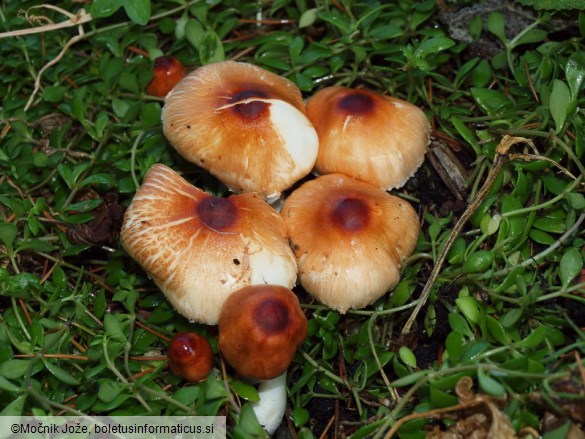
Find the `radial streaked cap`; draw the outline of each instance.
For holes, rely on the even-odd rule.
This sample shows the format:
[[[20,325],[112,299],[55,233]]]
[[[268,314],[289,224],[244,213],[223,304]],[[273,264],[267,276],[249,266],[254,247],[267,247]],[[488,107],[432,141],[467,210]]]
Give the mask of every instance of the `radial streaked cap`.
[[[254,65],[230,61],[224,61],[203,66],[187,75],[166,97],[162,115],[164,133],[171,144],[184,158],[206,169],[233,190],[239,192],[258,192],[261,196],[270,200],[278,198],[281,192],[309,173],[313,168],[318,152],[318,138],[315,130],[305,114],[304,105],[300,91],[296,85],[288,80]]]
[[[167,166],[156,164],[145,174],[144,181],[126,212],[121,233],[122,244],[128,253],[144,268],[178,312],[192,321],[216,325],[223,302],[233,292],[247,285],[264,284],[274,284],[292,287],[296,280],[296,261],[286,239],[286,225],[278,213],[256,194],[233,195],[228,198],[217,198],[191,185]]]
[[[249,378],[261,380],[273,379],[285,372],[292,360],[297,348],[305,339],[307,332],[307,320],[302,311],[297,297],[290,289],[273,285],[261,285],[246,287],[234,293],[227,299],[221,312],[218,325],[219,347],[226,360],[241,374]]]
[[[420,228],[417,213],[409,203],[369,184],[338,174],[328,174],[307,182],[293,192],[284,202],[281,213],[287,223],[290,243],[297,259],[300,283],[311,294],[324,304],[343,313],[352,308],[358,309],[374,302],[398,283],[402,261],[414,251],[418,238]]]
[[[368,90],[332,86],[320,90],[307,101],[307,114],[318,133],[320,146],[315,169],[318,174],[341,173],[367,182],[385,190],[400,187],[411,177],[424,161],[425,152],[430,140],[430,124],[423,111],[413,104],[392,96],[384,96]]]

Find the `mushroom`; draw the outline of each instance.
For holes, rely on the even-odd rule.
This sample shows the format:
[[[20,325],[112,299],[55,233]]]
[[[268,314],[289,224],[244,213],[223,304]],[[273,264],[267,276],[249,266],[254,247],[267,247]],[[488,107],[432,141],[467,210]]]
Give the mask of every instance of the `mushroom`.
[[[245,286],[255,284],[273,284],[291,287],[296,283],[296,261],[286,239],[286,225],[278,213],[256,194],[233,195],[227,198],[215,197],[191,185],[170,168],[161,164],[154,164],[146,174],[143,182],[126,212],[120,236],[124,248],[148,273],[178,312],[192,321],[216,325],[223,302],[233,292]]]
[[[179,60],[170,56],[161,56],[157,58],[156,57],[153,68],[153,78],[147,87],[147,92],[151,95],[161,97],[166,96],[172,89],[186,74],[186,70]]]
[[[307,331],[307,322],[296,296],[290,289],[276,285],[256,285],[242,288],[228,297],[222,308],[218,323],[219,347],[226,360],[242,375],[252,379],[263,380],[274,378],[286,371],[292,360],[298,346],[304,341]]]
[[[176,334],[170,341],[167,354],[171,371],[176,375],[190,382],[196,382],[204,380],[209,374],[211,370],[213,359],[212,350],[210,344],[206,338],[198,334],[191,332],[182,332]]]
[[[289,288],[273,285],[247,286],[230,295],[223,305],[218,324],[219,348],[228,363],[242,375],[248,378],[261,381],[258,389],[260,400],[252,404],[258,420],[270,434],[274,433],[280,423],[286,407],[286,371],[292,361],[297,348],[301,345],[307,334],[307,320],[302,311],[297,297]]]
[[[195,163],[208,171],[236,192],[256,192],[270,201],[278,199],[280,193],[308,174],[314,166],[318,150],[318,138],[315,130],[307,118],[300,90],[290,81],[254,65],[231,61],[224,61],[203,66],[190,73],[167,95],[162,113],[164,134],[174,148],[187,160]]]
[[[287,224],[290,243],[297,259],[300,283],[311,294],[324,304],[342,313],[351,308],[362,308],[374,302],[398,283],[402,260],[414,251],[420,230],[418,214],[408,202],[371,185],[340,174],[328,174],[307,182],[294,191],[284,202],[281,213]]]
[[[319,152],[314,171],[319,174],[340,173],[359,179],[386,190],[400,187],[411,177],[424,161],[425,152],[430,140],[430,124],[423,111],[413,104],[392,96],[384,96],[368,90],[334,86],[324,88],[313,95],[307,102],[307,114],[317,131],[319,138]]]

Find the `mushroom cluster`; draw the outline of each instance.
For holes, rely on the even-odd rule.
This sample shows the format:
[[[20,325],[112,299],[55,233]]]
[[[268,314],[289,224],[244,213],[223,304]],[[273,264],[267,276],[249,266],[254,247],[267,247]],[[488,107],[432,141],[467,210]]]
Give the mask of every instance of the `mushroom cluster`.
[[[218,345],[223,357],[240,375],[259,382],[260,401],[253,405],[258,419],[271,434],[278,427],[286,405],[286,371],[307,333],[307,321],[293,288],[298,280],[305,290],[322,303],[342,313],[371,304],[397,284],[403,260],[414,251],[419,233],[418,215],[406,201],[385,191],[402,185],[422,163],[430,135],[430,126],[423,112],[408,102],[369,91],[330,86],[314,94],[305,105],[298,87],[286,79],[251,64],[227,61],[203,66],[186,75],[167,95],[162,113],[163,132],[171,145],[186,159],[209,171],[236,194],[218,198],[192,185],[166,165],[153,164],[127,210],[120,236],[124,248],[144,269],[179,313],[194,322],[218,326]],[[169,357],[173,355],[173,371],[189,380],[201,379],[186,372],[184,353],[192,354],[197,346],[183,334],[179,340],[182,344],[169,350]],[[319,176],[302,184],[285,199],[280,213],[270,204],[311,172]]]

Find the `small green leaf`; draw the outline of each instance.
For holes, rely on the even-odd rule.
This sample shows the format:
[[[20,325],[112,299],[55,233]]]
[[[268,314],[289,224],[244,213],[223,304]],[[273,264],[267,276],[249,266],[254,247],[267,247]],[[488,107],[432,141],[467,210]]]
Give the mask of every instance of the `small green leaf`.
[[[372,28],[368,33],[369,38],[390,39],[395,38],[403,35],[404,30],[397,26],[393,24],[385,24]]]
[[[85,116],[85,106],[86,108],[85,96],[87,92],[87,87],[83,87],[73,91],[73,97],[71,101],[71,110],[74,116],[82,123],[86,123]]]
[[[403,305],[407,302],[410,297],[412,289],[412,286],[410,282],[406,280],[402,280],[394,289],[391,294],[389,298],[389,303],[393,306],[399,306]]]
[[[461,136],[473,149],[477,155],[481,155],[481,148],[474,135],[472,131],[456,116],[451,116],[451,122]]]
[[[449,313],[448,318],[449,324],[452,330],[460,333],[465,336],[472,338],[473,337],[473,333],[464,317],[460,314],[456,313]]]
[[[573,101],[577,101],[576,100],[582,88],[585,83],[585,57],[582,56],[582,54],[573,54],[567,61],[565,68],[566,77]]]
[[[572,208],[576,210],[584,210],[585,208],[585,197],[583,194],[579,193],[567,193],[566,197],[571,205]]]
[[[79,185],[81,187],[92,185],[102,185],[108,187],[112,187],[116,185],[117,181],[115,177],[111,174],[99,173],[97,174],[93,174],[84,179]]]
[[[126,337],[122,329],[121,324],[116,315],[110,314],[106,314],[104,317],[104,325],[105,333],[110,337],[115,340],[122,342],[126,342]]]
[[[241,381],[231,381],[230,386],[235,393],[239,396],[245,400],[254,402],[259,401],[259,397],[258,392],[255,387],[249,384],[245,383]]]
[[[419,58],[424,58],[430,54],[435,54],[441,51],[447,50],[452,47],[456,44],[453,40],[447,37],[442,36],[438,36],[425,41],[419,46],[415,49],[414,55]]]
[[[187,386],[179,389],[173,394],[173,399],[182,403],[182,404],[189,405],[196,401],[199,397],[201,393],[200,387],[196,386]]]
[[[539,244],[546,245],[551,245],[555,243],[556,241],[551,235],[546,232],[536,229],[531,229],[528,236],[535,242]]]
[[[510,328],[514,326],[522,316],[524,311],[522,308],[511,308],[500,318],[500,322],[504,328]]]
[[[148,129],[160,125],[161,121],[161,108],[159,104],[155,102],[151,102],[143,106],[140,113],[140,120],[142,124],[142,129]]]
[[[3,222],[4,223],[0,223],[0,239],[7,248],[11,249],[16,239],[17,233],[17,228],[16,224]]]
[[[565,82],[555,79],[553,82],[553,86],[549,101],[549,108],[552,116],[555,122],[557,134],[562,129],[565,123],[567,115],[567,108],[571,101],[571,94],[569,88]]]
[[[151,0],[126,0],[123,4],[125,12],[132,21],[140,25],[146,25],[150,19],[151,13]]]
[[[43,97],[45,101],[53,103],[60,102],[64,98],[67,88],[63,86],[50,86],[43,89]]]
[[[493,263],[494,259],[494,253],[490,251],[486,250],[478,250],[469,257],[465,262],[463,266],[463,271],[467,273],[477,273],[485,270]]]
[[[510,339],[503,326],[498,320],[491,316],[486,316],[486,321],[488,330],[490,333],[497,341],[503,345],[506,345],[510,343]]]
[[[397,387],[402,387],[410,385],[419,381],[429,373],[429,370],[423,370],[421,371],[415,372],[407,375],[392,382],[390,386]]]
[[[535,329],[531,331],[524,339],[517,343],[518,348],[530,349],[534,349],[543,342],[546,334],[546,330],[544,326],[540,326]]]
[[[471,361],[473,360],[487,350],[491,346],[486,342],[473,342],[466,345],[466,348],[461,357],[461,362]]]
[[[24,393],[14,400],[7,405],[5,407],[0,413],[0,416],[20,416],[23,411],[25,402],[28,396],[28,393]]]
[[[464,238],[460,236],[458,236],[453,243],[448,253],[447,258],[448,262],[452,265],[458,264],[458,263],[462,262],[464,254],[466,247],[466,242]]]
[[[544,40],[548,37],[548,32],[544,30],[540,29],[531,29],[521,35],[518,39],[514,39],[513,44],[514,47],[524,44],[530,44],[539,42]]]
[[[126,401],[132,395],[125,393],[124,394],[120,394],[110,402],[97,401],[91,410],[98,412],[108,412],[118,407]]]
[[[20,387],[19,387],[10,381],[5,378],[1,376],[0,377],[0,390],[16,393],[20,390]]]
[[[469,32],[473,40],[477,40],[480,36],[483,29],[483,21],[481,17],[482,16],[477,15],[471,19],[469,23]]]
[[[124,89],[133,93],[138,94],[140,90],[138,83],[138,79],[136,75],[128,71],[123,71],[119,77],[119,81],[120,87]]]
[[[99,18],[107,17],[113,15],[123,4],[123,0],[94,0],[89,10],[90,14],[94,17]]]
[[[312,9],[308,9],[300,16],[298,27],[302,29],[303,28],[313,25],[313,24],[316,20],[317,16],[317,8],[310,8]]]
[[[238,422],[238,426],[242,428],[247,435],[247,437],[263,437],[264,432],[257,419],[252,407],[251,403],[247,403],[242,406],[239,417]]]
[[[378,362],[377,362],[371,354],[370,350],[368,348],[367,358],[365,362],[366,370],[366,377],[368,378],[375,374],[382,368],[386,366],[396,355],[392,352],[385,351],[381,352],[378,352]],[[380,365],[378,365],[379,361]]]
[[[454,405],[458,403],[457,397],[449,393],[443,391],[439,389],[436,386],[432,385],[430,387],[430,396],[431,404],[436,408],[448,407]]]
[[[458,331],[451,331],[445,341],[445,346],[450,359],[454,362],[458,361],[463,350],[464,343],[464,339],[462,334]]]
[[[36,252],[49,252],[55,250],[57,247],[45,241],[39,240],[30,240],[25,242],[21,242],[17,247],[17,252],[21,252],[25,250],[30,250]]]
[[[510,100],[505,95],[499,91],[486,88],[473,87],[471,89],[471,93],[477,104],[489,115],[496,115],[510,104]]]
[[[560,234],[566,232],[566,226],[564,218],[553,218],[541,217],[534,220],[533,227],[540,230],[545,232],[552,233]]]
[[[493,12],[488,16],[487,23],[487,29],[492,33],[497,36],[500,41],[504,43],[508,42],[505,32],[505,19],[503,14],[499,12]]]
[[[493,396],[497,396],[498,397],[503,396],[506,392],[505,387],[497,381],[488,375],[480,368],[478,371],[478,382],[481,389],[485,392]]]
[[[30,366],[30,360],[16,359],[11,359],[0,364],[0,376],[9,379],[16,379],[22,377],[26,373]]]
[[[296,427],[301,427],[306,424],[309,420],[310,416],[309,411],[303,407],[297,407],[292,411],[291,415],[291,419]]]
[[[205,64],[222,61],[226,58],[225,57],[222,41],[221,40],[216,33],[211,30],[207,30],[203,37],[203,38],[197,48],[199,52],[200,59],[202,64]]]
[[[81,382],[63,369],[47,360],[43,359],[43,362],[48,371],[56,377],[60,381],[66,384],[73,385],[79,385]]]
[[[101,379],[99,383],[98,397],[101,401],[105,403],[109,403],[113,401],[124,389],[123,385],[110,379]]]
[[[351,25],[349,19],[347,15],[340,12],[334,9],[330,12],[321,11],[317,13],[318,17],[323,20],[331,24],[336,27],[345,34],[349,34],[351,30]]]
[[[583,268],[583,258],[579,250],[571,246],[563,255],[561,258],[559,268],[559,276],[563,287],[566,288],[575,277],[580,273]]]
[[[302,38],[298,36],[294,38],[290,41],[289,47],[289,51],[291,62],[294,66],[297,62],[299,56],[302,51],[304,46],[304,42]]]
[[[458,308],[469,321],[476,324],[479,323],[481,315],[481,305],[479,301],[474,297],[470,296],[464,296],[456,299],[456,303]]]
[[[407,365],[413,368],[416,368],[417,362],[416,357],[412,351],[412,350],[405,346],[401,346],[399,349],[399,356],[402,361]]]
[[[191,45],[197,49],[201,43],[205,34],[205,31],[203,27],[200,22],[194,19],[189,19],[186,23],[184,28],[185,36]]]
[[[559,195],[568,187],[568,182],[557,177],[550,175],[545,175],[541,177],[545,187],[549,192],[555,195]]]

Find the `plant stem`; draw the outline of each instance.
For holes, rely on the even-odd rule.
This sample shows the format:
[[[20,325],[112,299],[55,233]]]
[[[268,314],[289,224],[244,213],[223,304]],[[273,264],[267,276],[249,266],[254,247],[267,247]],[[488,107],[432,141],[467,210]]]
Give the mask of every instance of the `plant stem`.
[[[442,268],[442,266],[451,247],[455,240],[459,235],[465,224],[480,205],[488,194],[503,165],[508,161],[508,153],[510,148],[517,143],[524,143],[533,146],[531,140],[524,138],[507,136],[506,134],[503,138],[497,148],[492,168],[488,174],[484,183],[474,199],[461,216],[449,235],[418,300],[415,309],[407,321],[402,331],[402,334],[408,334],[420,311],[426,302],[434,284]]]

